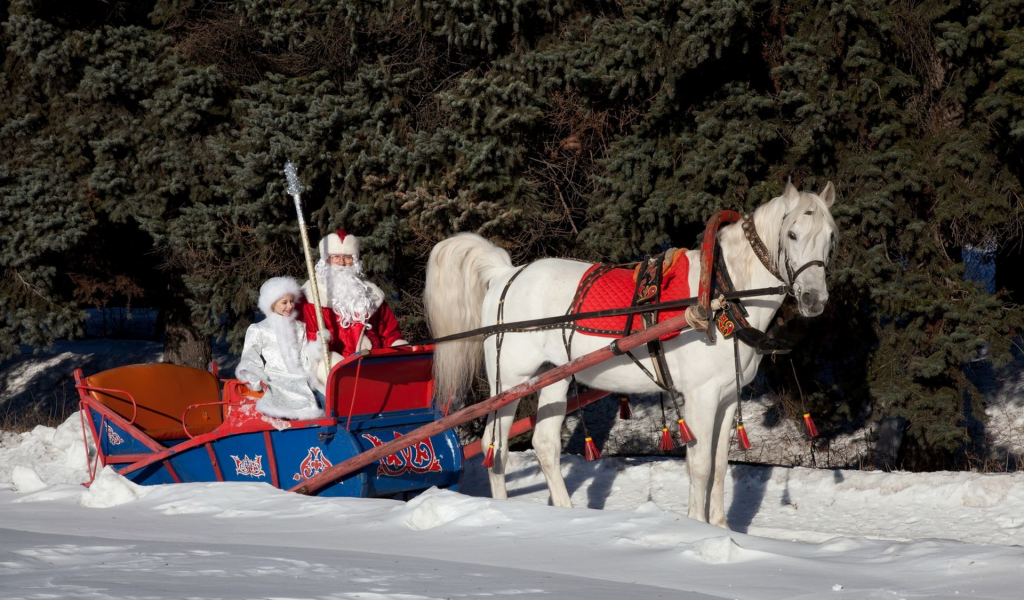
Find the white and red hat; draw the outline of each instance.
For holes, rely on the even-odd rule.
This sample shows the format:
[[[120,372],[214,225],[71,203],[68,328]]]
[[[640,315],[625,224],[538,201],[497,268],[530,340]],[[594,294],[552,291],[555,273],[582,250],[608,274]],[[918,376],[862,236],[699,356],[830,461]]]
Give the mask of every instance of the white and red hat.
[[[320,256],[325,259],[331,255],[339,255],[343,254],[350,255],[355,259],[359,259],[360,245],[359,240],[356,236],[348,234],[344,229],[339,229],[335,232],[329,234],[320,241],[319,248]]]

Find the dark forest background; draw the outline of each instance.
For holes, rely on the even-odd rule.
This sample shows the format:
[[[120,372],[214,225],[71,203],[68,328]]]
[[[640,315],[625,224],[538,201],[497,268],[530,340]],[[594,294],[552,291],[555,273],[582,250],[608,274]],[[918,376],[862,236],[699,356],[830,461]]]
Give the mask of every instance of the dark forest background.
[[[258,284],[272,275],[304,276],[297,226],[281,168],[289,159],[299,166],[313,239],[341,225],[363,238],[367,271],[392,297],[408,339],[425,337],[420,296],[425,256],[434,243],[458,231],[477,231],[507,248],[518,262],[549,255],[601,261],[633,259],[668,244],[691,248],[707,217],[721,208],[748,210],[780,193],[786,179],[817,192],[831,179],[839,191],[834,213],[843,233],[829,275],[831,299],[825,315],[802,325],[795,357],[820,426],[827,432],[887,416],[904,418],[905,467],[962,467],[970,422],[984,416],[965,367],[982,355],[997,366],[1007,361],[1023,321],[1015,263],[1021,258],[1024,126],[1024,0],[967,2],[854,0],[848,1],[413,1],[14,0],[0,5],[0,316],[0,358],[84,333],[85,308],[129,306],[157,308],[168,361],[205,367],[212,336],[239,345],[253,314]],[[964,254],[973,249],[997,261],[996,294],[965,278]],[[786,389],[788,369],[765,362],[766,375]]]

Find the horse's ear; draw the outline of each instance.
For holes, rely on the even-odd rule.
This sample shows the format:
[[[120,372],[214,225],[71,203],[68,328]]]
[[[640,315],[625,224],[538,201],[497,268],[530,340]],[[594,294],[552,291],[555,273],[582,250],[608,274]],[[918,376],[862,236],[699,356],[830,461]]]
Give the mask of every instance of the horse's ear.
[[[819,197],[828,209],[833,205],[835,198],[835,188],[830,180],[826,185],[824,189],[819,193]]]
[[[786,203],[787,209],[792,210],[796,205],[800,198],[800,194],[793,184],[790,178],[787,178],[786,186],[782,197]]]

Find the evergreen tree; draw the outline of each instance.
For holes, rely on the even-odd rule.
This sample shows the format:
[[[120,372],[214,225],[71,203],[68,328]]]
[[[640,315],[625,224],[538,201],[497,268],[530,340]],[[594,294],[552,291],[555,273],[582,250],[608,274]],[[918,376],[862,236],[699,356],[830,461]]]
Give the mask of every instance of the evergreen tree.
[[[280,169],[290,159],[299,165],[314,238],[340,226],[364,238],[367,271],[392,297],[409,338],[424,335],[420,314],[423,262],[432,244],[458,231],[477,231],[495,239],[521,261],[555,255],[607,261],[629,260],[666,244],[690,247],[709,216],[722,208],[749,210],[780,192],[787,177],[806,190],[835,182],[841,238],[829,269],[831,299],[826,315],[805,324],[796,359],[817,384],[805,387],[833,430],[889,415],[906,419],[907,465],[947,466],[968,440],[964,398],[973,389],[962,368],[985,348],[993,362],[1006,361],[1023,312],[1006,297],[963,281],[963,247],[1013,248],[1021,242],[1021,139],[1024,134],[1024,0],[990,0],[978,3],[731,0],[724,2],[630,0],[616,3],[533,0],[502,2],[298,0],[214,4],[184,0],[126,4],[16,0],[1,14],[4,67],[0,89],[0,220],[6,233],[0,242],[4,326],[0,331],[0,355],[81,333],[83,308],[109,302],[144,303],[164,309],[174,359],[201,366],[208,335],[226,335],[237,347],[251,318],[259,282],[276,274],[304,275],[293,210]],[[767,367],[776,385],[788,386],[788,375]],[[143,247],[144,260],[116,260]]]

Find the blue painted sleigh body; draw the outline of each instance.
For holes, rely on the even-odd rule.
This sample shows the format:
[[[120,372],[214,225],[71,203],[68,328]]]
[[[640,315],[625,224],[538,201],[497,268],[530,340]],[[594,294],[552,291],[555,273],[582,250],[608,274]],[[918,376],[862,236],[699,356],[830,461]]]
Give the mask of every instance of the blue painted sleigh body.
[[[431,348],[405,347],[377,350],[365,355],[353,356],[334,367],[328,380],[325,418],[291,422],[267,417],[255,411],[258,395],[236,380],[219,380],[213,372],[161,363],[120,367],[83,378],[81,370],[75,371],[85,441],[95,440],[97,453],[90,467],[90,482],[100,466],[110,465],[132,482],[144,485],[190,482],[261,481],[282,489],[292,489],[326,469],[441,418],[433,399]],[[356,497],[406,497],[433,486],[458,490],[463,468],[463,452],[455,431],[447,430],[381,459],[321,489],[318,495]]]

